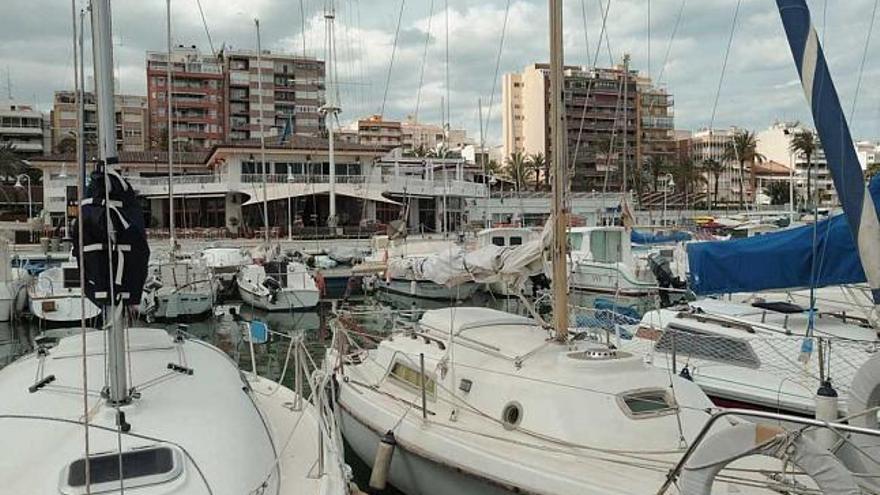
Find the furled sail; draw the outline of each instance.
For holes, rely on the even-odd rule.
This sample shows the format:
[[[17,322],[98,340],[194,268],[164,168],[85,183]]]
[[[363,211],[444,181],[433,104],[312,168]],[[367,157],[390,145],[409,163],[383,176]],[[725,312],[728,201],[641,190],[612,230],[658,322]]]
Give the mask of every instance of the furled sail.
[[[129,183],[111,166],[99,165],[93,173],[82,206],[84,260],[78,260],[85,277],[84,293],[94,303],[99,305],[111,305],[111,268],[113,281],[112,292],[116,299],[113,303],[137,304],[140,300],[147,275],[150,252],[146,237],[144,218],[137,196]],[[107,234],[107,214],[111,223],[112,237]],[[109,195],[105,193],[105,170],[106,181],[110,186]],[[73,251],[78,257],[79,249],[76,245]]]
[[[777,0],[777,4],[793,56],[829,167],[837,193],[843,207],[850,232],[857,246],[861,264],[872,292],[875,305],[880,303],[880,225],[876,208],[876,200],[866,189],[862,170],[856,155],[850,132],[815,29],[812,24],[808,7],[805,0]]]

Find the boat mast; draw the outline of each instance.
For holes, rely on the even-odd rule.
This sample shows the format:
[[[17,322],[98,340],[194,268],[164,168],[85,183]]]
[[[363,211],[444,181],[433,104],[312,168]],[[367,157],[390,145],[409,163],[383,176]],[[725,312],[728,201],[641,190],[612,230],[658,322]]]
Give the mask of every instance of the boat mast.
[[[566,342],[568,333],[568,285],[566,265],[566,249],[568,216],[564,202],[567,174],[567,129],[563,104],[564,72],[563,39],[562,40],[563,23],[562,0],[549,0],[550,36],[550,76],[552,151],[553,176],[552,189],[552,217],[553,221],[552,240],[552,273],[553,319],[557,342]]]
[[[172,80],[172,46],[171,23],[171,0],[166,0],[166,19],[167,49],[166,72],[166,93],[167,115],[167,137],[168,171],[169,211],[169,225],[171,252],[171,260],[174,260],[176,249],[175,226],[175,216],[173,186],[173,140],[172,117],[172,93],[173,89]]]
[[[335,189],[336,181],[334,138],[333,125],[340,110],[338,106],[335,60],[335,37],[334,33],[335,11],[335,5],[334,0],[328,0],[324,12],[326,38],[326,92],[327,98],[323,109],[325,116],[325,123],[328,133],[329,187],[329,213],[327,221],[327,226],[332,228],[336,226],[337,221],[336,202],[336,193]]]
[[[99,157],[105,168],[105,201],[109,204],[109,172],[118,162],[114,100],[113,58],[111,16],[111,0],[91,0],[91,15],[95,86],[97,109]],[[109,308],[105,308],[104,314],[110,316],[111,326],[107,334],[109,379],[109,401],[114,404],[123,404],[130,400],[128,386],[125,347],[122,324],[122,312],[116,310],[116,297],[111,280],[109,299]],[[109,213],[107,216],[108,252],[112,253],[115,235]],[[109,273],[114,274],[112,255],[108,255]]]
[[[257,69],[259,116],[260,154],[262,177],[263,203],[264,229],[264,239],[267,249],[270,240],[269,233],[268,206],[267,183],[268,167],[266,163],[264,125],[263,90],[262,82],[263,78],[262,69],[262,56],[260,26],[259,19],[254,19],[256,30],[257,56]]]
[[[828,160],[833,181],[855,242],[875,307],[880,306],[880,219],[860,166],[848,125],[823,52],[819,38],[811,21],[809,8],[805,0],[777,0],[777,5],[789,44],[816,127],[818,136]],[[813,314],[811,309],[811,325],[813,320]]]

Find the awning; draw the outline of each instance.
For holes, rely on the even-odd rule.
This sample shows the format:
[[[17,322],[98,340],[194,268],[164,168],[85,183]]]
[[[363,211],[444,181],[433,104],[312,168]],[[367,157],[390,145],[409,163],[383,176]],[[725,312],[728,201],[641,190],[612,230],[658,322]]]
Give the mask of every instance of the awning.
[[[329,184],[278,183],[266,185],[267,197],[268,201],[307,196],[329,194]],[[390,204],[400,205],[401,203],[386,198],[377,190],[371,190],[368,184],[350,184],[342,183],[335,186],[335,194]],[[251,195],[249,199],[242,204],[246,206],[263,202],[263,188],[262,183],[251,183],[242,188],[241,192]]]

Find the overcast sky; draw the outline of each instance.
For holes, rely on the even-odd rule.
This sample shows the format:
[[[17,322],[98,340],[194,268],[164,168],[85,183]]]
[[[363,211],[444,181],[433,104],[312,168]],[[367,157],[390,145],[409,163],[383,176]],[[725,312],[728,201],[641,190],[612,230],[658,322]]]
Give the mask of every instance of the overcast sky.
[[[446,93],[446,0],[337,0],[336,38],[343,121],[379,111],[385,99],[385,117],[397,120],[415,112],[419,100],[419,120],[440,122],[441,99]],[[649,73],[675,95],[676,128],[693,129],[709,125],[737,1],[731,0],[610,0],[606,43],[598,51],[598,65],[620,62],[624,53],[631,53],[633,68]],[[476,137],[479,127],[478,98],[482,98],[485,113],[490,111],[487,142],[496,144],[500,138],[500,78],[494,78],[506,8],[510,5],[504,45],[500,53],[500,73],[520,70],[529,63],[547,60],[547,2],[543,0],[448,0],[449,88],[452,126],[466,128]],[[809,115],[773,0],[742,0],[713,126],[737,125],[760,130],[778,119],[809,121]],[[6,94],[6,71],[8,67],[14,98],[50,108],[53,90],[72,88],[71,5],[67,0],[3,0],[3,14],[0,18],[0,86]],[[323,0],[200,0],[214,47],[255,48],[254,17],[261,19],[263,48],[302,53],[304,37],[306,54],[324,58]],[[844,106],[850,112],[876,0],[809,0],[815,23],[820,32]],[[165,50],[165,0],[113,0],[115,52],[121,93],[145,94],[145,50]],[[565,0],[565,62],[585,65],[594,57],[601,27],[600,7],[609,0]],[[880,138],[880,41],[874,35],[868,44],[861,89],[852,123],[856,138]],[[210,49],[196,0],[173,0],[173,42]],[[403,13],[393,67],[385,96],[391,54],[402,3]],[[681,19],[673,39],[672,33],[683,4]]]

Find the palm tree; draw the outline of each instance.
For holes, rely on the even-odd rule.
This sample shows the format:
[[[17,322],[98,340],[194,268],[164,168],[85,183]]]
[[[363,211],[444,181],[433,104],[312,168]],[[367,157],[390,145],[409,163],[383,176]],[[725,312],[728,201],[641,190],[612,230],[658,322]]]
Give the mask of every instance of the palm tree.
[[[10,182],[10,177],[15,177],[27,169],[27,165],[19,156],[15,146],[11,143],[5,143],[0,146],[0,173],[4,178],[6,182]]]
[[[648,171],[650,175],[652,183],[652,188],[655,193],[658,189],[658,181],[660,176],[664,174],[667,168],[667,163],[659,156],[653,155],[648,157],[648,159],[646,163]]]
[[[706,183],[706,179],[701,170],[697,162],[691,158],[687,158],[682,160],[672,167],[670,171],[675,181],[676,187],[680,187],[687,197],[696,190],[698,185]]]
[[[517,191],[520,191],[525,187],[527,171],[526,164],[526,156],[521,152],[517,151],[510,154],[506,161],[505,173],[514,183]]]
[[[807,202],[812,204],[813,198],[811,191],[811,158],[818,146],[816,138],[812,131],[805,129],[795,133],[790,144],[790,151],[793,153],[802,154],[805,156],[807,164]]]
[[[747,130],[743,130],[735,133],[732,143],[725,153],[725,158],[732,159],[739,163],[740,178],[744,176],[746,163],[750,163],[750,180],[753,191],[755,184],[755,175],[754,164],[763,162],[765,158],[762,154],[757,151],[757,139],[755,133]],[[739,200],[741,209],[745,206],[744,195],[744,187],[740,187]]]
[[[713,178],[713,191],[711,204],[717,207],[718,201],[718,193],[720,177],[724,170],[724,164],[716,159],[708,158],[702,162],[702,167],[706,172],[711,174]]]
[[[541,174],[547,167],[547,161],[543,153],[539,152],[531,155],[528,157],[527,161],[535,180],[535,186],[534,190],[537,191],[540,189],[541,181]]]

